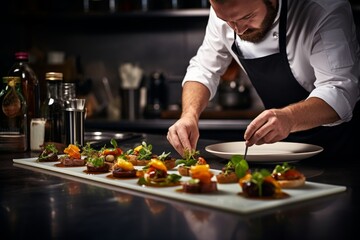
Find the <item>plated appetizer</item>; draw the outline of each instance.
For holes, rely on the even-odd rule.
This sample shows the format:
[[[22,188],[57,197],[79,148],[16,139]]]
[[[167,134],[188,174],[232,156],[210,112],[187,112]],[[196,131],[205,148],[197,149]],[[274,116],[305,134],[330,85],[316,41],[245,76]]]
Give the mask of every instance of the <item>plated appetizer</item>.
[[[276,165],[272,173],[272,177],[278,182],[282,189],[283,188],[294,188],[299,187],[304,185],[306,179],[304,175],[300,171],[296,170],[294,166],[289,166],[289,164],[285,162],[281,165]]]
[[[64,149],[65,156],[60,157],[60,160],[61,166],[69,167],[78,166],[84,166],[85,164],[85,158],[84,160],[81,156],[80,149],[77,145],[73,144],[69,144],[67,148]]]
[[[85,146],[82,147],[81,155],[85,160],[89,157],[94,155],[98,155],[99,153],[99,151],[93,148],[92,148],[90,143],[86,143]]]
[[[164,152],[158,156],[157,155],[157,159],[163,161],[167,169],[170,170],[174,168],[175,168],[176,164],[176,159],[172,157],[171,158],[170,152],[166,153]]]
[[[190,167],[196,165],[202,165],[207,164],[206,160],[203,158],[198,156],[200,152],[195,150],[185,150],[184,155],[184,159],[177,159],[175,162],[176,166],[178,166],[178,171],[180,175],[185,176],[190,176]]]
[[[217,191],[217,183],[216,181],[212,181],[212,177],[215,175],[210,171],[210,168],[208,164],[203,164],[201,165],[194,165],[190,167],[190,171],[191,179],[187,181],[182,183],[183,191],[189,193],[209,193]]]
[[[112,166],[112,164],[105,161],[105,156],[103,155],[94,155],[87,158],[86,166],[87,168],[86,172],[91,173],[104,173],[109,172]]]
[[[107,148],[105,147],[100,150],[100,155],[105,156],[105,161],[109,163],[114,164],[116,161],[117,157],[118,157],[123,154],[123,150],[117,146],[117,143],[115,139],[111,139],[111,141],[110,142],[113,147],[111,148]]]
[[[138,184],[147,186],[164,187],[176,186],[181,184],[180,180],[181,178],[182,177],[176,174],[169,174],[165,165],[163,161],[156,159],[151,159],[149,163],[144,167],[142,171],[139,171],[139,177]]]
[[[138,146],[133,149],[128,150],[126,153],[129,162],[130,161],[133,165],[138,166],[144,166],[148,164],[152,158],[156,158],[157,156],[152,153],[152,145],[147,143],[143,141],[141,145]]]
[[[110,142],[112,146],[113,147],[106,147],[106,145],[98,151],[92,148],[91,148],[90,144],[86,144],[84,148],[83,147],[83,151],[82,155],[85,156],[86,162],[87,171],[92,173],[97,172],[101,173],[102,172],[107,172],[111,170],[112,170],[114,164],[116,164],[117,160],[118,157],[123,155],[123,150],[117,146],[117,143],[115,139],[111,139]]]
[[[134,165],[130,162],[121,157],[119,157],[118,156],[117,161],[113,166],[112,171],[112,175],[117,178],[132,178],[136,177],[137,171],[134,167]]]
[[[270,172],[266,169],[262,169],[260,170],[256,170],[252,173],[248,172],[239,180],[239,184],[242,189],[242,195],[249,198],[264,198],[277,199],[289,196],[283,192],[279,184],[272,176]]]
[[[249,170],[248,164],[246,160],[240,155],[235,155],[230,158],[230,159],[227,164],[223,167],[221,172],[220,173],[216,175],[217,182],[220,183],[238,183],[239,179],[244,176]]]
[[[59,161],[58,155],[58,151],[56,147],[52,144],[47,144],[49,145],[46,145],[43,151],[42,151],[37,159],[37,162],[55,162]]]

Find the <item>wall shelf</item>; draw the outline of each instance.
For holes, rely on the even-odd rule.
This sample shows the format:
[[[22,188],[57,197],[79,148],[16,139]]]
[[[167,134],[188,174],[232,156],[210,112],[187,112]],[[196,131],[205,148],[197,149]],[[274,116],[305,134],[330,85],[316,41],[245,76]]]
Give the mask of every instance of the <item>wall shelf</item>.
[[[173,10],[151,11],[118,12],[112,13],[91,12],[77,13],[66,13],[62,12],[58,13],[48,13],[44,12],[32,13],[8,13],[3,24],[16,25],[20,25],[33,28],[44,28],[44,31],[57,31],[62,30],[71,31],[72,29],[76,31],[92,31],[109,32],[128,31],[132,32],[143,31],[152,31],[156,30],[165,31],[169,31],[181,29],[192,29],[206,26],[209,13],[209,9],[188,9],[186,10]]]

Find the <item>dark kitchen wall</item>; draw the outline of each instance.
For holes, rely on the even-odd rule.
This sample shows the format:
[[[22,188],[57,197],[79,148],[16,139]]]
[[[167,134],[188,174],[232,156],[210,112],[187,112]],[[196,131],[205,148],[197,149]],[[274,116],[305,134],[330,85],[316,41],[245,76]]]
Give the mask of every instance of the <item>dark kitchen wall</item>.
[[[208,13],[208,9],[184,9],[176,11],[170,10],[155,11],[109,12],[90,11],[84,12],[77,10],[55,10],[50,7],[24,7],[18,8],[9,1],[5,7],[9,9],[5,11],[5,21],[1,21],[0,28],[3,33],[2,38],[3,43],[0,48],[0,68],[1,76],[5,76],[13,61],[14,52],[21,50],[30,51],[32,57],[31,62],[35,69],[39,69],[42,81],[44,69],[51,70],[51,66],[47,66],[48,52],[64,52],[66,59],[76,60],[75,70],[81,73],[82,77],[92,79],[95,85],[101,88],[101,78],[108,77],[113,93],[117,95],[120,82],[118,71],[120,64],[127,62],[138,64],[144,71],[145,79],[155,71],[163,71],[168,82],[175,83],[169,85],[176,86],[173,94],[168,94],[174,98],[169,103],[179,100],[180,92],[178,87],[190,59],[194,55],[204,36]],[[31,5],[31,1],[16,0],[21,3]],[[64,69],[65,73],[74,70]],[[73,78],[74,74],[65,75]],[[66,67],[74,67],[66,63]]]
[[[118,94],[120,79],[118,72],[119,65],[126,62],[137,63],[144,71],[146,81],[155,70],[164,72],[169,91],[169,97],[168,104],[178,104],[182,95],[180,85],[190,59],[196,52],[203,39],[208,16],[208,8],[193,8],[173,10],[166,9],[145,11],[132,9],[128,6],[111,11],[107,9],[99,11],[83,9],[83,0],[7,0],[1,2],[2,21],[0,21],[0,29],[2,33],[2,44],[0,48],[0,75],[4,77],[13,63],[14,52],[21,50],[30,51],[32,64],[39,74],[39,79],[44,80],[44,71],[51,70],[65,71],[65,80],[74,81],[89,79],[93,82],[92,91],[103,93],[98,98],[100,103],[105,94],[101,79],[107,77],[114,95]],[[66,61],[61,67],[47,64],[48,53],[59,51],[65,53]],[[354,0],[354,18],[359,25],[359,5]],[[140,1],[134,0],[115,0],[119,3],[128,2],[132,3]],[[259,101],[254,93],[255,102]],[[197,0],[187,0],[193,2]],[[262,104],[258,103],[255,107]]]

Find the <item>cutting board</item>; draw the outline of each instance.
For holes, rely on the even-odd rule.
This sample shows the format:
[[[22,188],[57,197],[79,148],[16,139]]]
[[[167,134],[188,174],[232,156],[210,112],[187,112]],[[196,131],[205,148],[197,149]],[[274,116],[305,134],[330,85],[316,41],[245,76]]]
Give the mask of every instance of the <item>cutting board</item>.
[[[242,191],[238,183],[224,184],[217,183],[218,191],[210,194],[191,194],[178,191],[182,186],[164,187],[144,187],[137,184],[137,179],[122,179],[108,178],[111,173],[93,174],[89,174],[85,172],[86,166],[76,167],[56,167],[57,162],[46,162],[40,163],[36,161],[36,158],[24,158],[22,159],[13,159],[14,163],[33,167],[72,176],[81,179],[85,179],[124,189],[128,189],[175,200],[182,201],[208,207],[239,213],[245,214],[299,202],[329,195],[346,191],[346,187],[342,186],[318,183],[306,181],[303,187],[295,189],[283,189],[289,196],[283,199],[252,199],[246,198],[240,195]],[[176,169],[168,171],[170,173],[178,173]],[[181,180],[185,181],[191,178],[188,177],[182,177]],[[211,170],[216,174],[220,170]],[[214,175],[214,181],[217,181]],[[135,167],[142,168],[140,166]]]

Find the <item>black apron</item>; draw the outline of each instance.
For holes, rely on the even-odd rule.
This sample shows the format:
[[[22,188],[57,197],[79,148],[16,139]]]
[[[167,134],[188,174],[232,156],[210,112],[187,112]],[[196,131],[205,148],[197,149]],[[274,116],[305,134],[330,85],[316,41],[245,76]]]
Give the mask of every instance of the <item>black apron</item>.
[[[292,74],[287,56],[286,47],[287,8],[287,1],[285,0],[282,4],[280,15],[279,32],[279,46],[280,52],[268,56],[252,59],[244,59],[236,43],[236,32],[232,49],[238,58],[247,73],[252,84],[256,90],[266,109],[275,108],[281,108],[293,103],[298,102],[307,98],[309,94],[298,82]],[[329,157],[328,161],[336,161],[338,157],[343,155],[345,150],[348,155],[355,152],[355,138],[359,131],[355,129],[355,123],[359,121],[359,105],[354,109],[354,117],[350,122],[344,123],[337,126],[329,127],[319,127],[308,130],[290,134],[284,141],[297,142],[315,144],[323,147],[324,151],[317,156],[317,158],[325,160]]]

